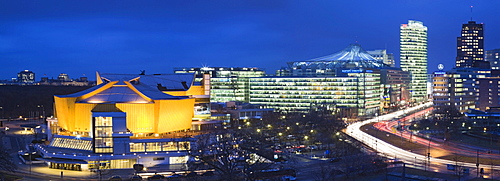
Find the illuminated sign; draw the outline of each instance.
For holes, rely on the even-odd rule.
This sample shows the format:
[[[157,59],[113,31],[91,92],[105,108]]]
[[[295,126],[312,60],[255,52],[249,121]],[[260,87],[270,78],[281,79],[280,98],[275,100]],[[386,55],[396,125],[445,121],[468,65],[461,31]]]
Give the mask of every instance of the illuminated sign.
[[[361,73],[362,71],[363,70],[358,70],[348,69],[346,70],[342,70],[342,73]]]

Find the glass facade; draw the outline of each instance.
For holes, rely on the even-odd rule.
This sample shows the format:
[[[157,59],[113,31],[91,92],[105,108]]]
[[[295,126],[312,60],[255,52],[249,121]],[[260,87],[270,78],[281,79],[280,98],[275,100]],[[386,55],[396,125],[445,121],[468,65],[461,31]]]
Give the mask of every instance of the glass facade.
[[[236,101],[249,102],[249,78],[245,77],[227,77],[225,78],[211,78],[211,93],[210,91],[211,98],[211,102],[223,102]]]
[[[133,168],[133,165],[136,164],[136,159],[119,159],[117,160],[110,160],[110,168],[113,169],[128,169]]]
[[[146,152],[165,151],[185,151],[190,149],[190,142],[186,141],[182,141],[184,142],[157,142],[137,143],[130,143],[130,152]]]
[[[427,96],[427,28],[422,22],[418,21],[409,20],[407,24],[402,24],[400,28],[400,61],[401,67],[403,71],[407,71],[411,73],[412,81],[410,85],[410,95],[413,102],[420,102],[425,100]]]
[[[58,137],[54,138],[50,144],[50,146],[55,147],[65,148],[74,149],[91,151],[92,149],[92,145],[90,140],[73,139],[67,138],[56,138]]]
[[[112,117],[95,117],[93,118],[94,128],[94,152],[97,153],[113,153],[113,139],[112,137],[113,129]]]
[[[312,104],[324,103],[325,104],[335,104],[336,106],[345,107],[358,108],[358,114],[363,115],[373,113],[380,105],[381,92],[380,81],[380,73],[356,73],[346,77],[272,77],[250,78],[250,103],[264,105],[268,108],[272,108],[284,111],[293,111],[306,112],[310,110]]]

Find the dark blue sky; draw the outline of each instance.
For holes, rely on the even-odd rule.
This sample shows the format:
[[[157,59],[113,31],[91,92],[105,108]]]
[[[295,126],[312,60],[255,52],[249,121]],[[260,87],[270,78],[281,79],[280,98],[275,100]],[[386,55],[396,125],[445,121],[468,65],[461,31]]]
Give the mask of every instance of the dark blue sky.
[[[269,73],[273,73],[289,61],[306,60],[332,54],[357,41],[367,50],[388,48],[388,52],[394,53],[399,64],[399,26],[410,19],[422,21],[428,27],[429,71],[437,70],[437,63],[444,63],[446,70],[453,67],[456,54],[456,37],[460,35],[461,24],[471,19],[470,6],[473,5],[473,20],[485,24],[485,50],[500,48],[500,0],[387,0],[379,1],[369,0],[281,1],[268,0],[228,1],[206,0],[192,1],[188,0],[128,1],[121,0],[111,1],[53,1],[49,0],[17,1],[1,0],[0,8],[0,79],[9,79],[26,68],[35,72],[38,80],[45,74],[49,77],[56,77],[60,73],[66,73],[74,79],[85,74],[93,81],[96,71],[111,73],[138,73],[145,69],[147,74],[158,73],[173,73],[173,67],[223,66],[228,67],[256,67],[263,68]]]

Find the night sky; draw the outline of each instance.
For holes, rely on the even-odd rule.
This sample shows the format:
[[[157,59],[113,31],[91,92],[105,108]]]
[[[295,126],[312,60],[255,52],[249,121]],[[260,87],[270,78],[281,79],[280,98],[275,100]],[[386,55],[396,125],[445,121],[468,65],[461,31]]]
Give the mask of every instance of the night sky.
[[[281,67],[286,66],[286,62],[306,60],[336,53],[351,44],[358,42],[365,50],[382,49],[387,48],[389,53],[394,53],[399,65],[399,27],[410,19],[422,21],[428,28],[429,72],[437,70],[437,63],[443,63],[447,71],[454,66],[456,51],[456,37],[460,35],[461,24],[466,23],[471,19],[470,5],[474,6],[472,14],[474,20],[485,25],[485,50],[500,48],[500,0],[384,0],[380,1],[368,0],[327,0],[323,1],[303,0],[292,1],[286,0],[277,1],[271,0],[229,0],[225,1],[207,0],[192,1],[188,0],[130,1],[119,0],[113,1],[91,1],[87,0],[71,1],[62,0],[58,1],[44,0],[22,1],[0,0],[0,79],[9,79],[16,76],[18,72],[27,69],[35,72],[37,81],[44,75],[55,78],[59,73],[67,73],[72,79],[85,75],[95,81],[95,72],[140,74],[140,70],[146,70],[146,74],[161,73],[173,73],[173,67],[200,67],[204,66],[241,67],[259,67],[271,74]]]

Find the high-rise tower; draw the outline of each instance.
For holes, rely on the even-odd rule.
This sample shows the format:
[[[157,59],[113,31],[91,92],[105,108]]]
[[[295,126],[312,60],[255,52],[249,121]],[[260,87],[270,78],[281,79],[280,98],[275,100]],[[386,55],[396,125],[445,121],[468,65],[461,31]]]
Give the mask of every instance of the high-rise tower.
[[[407,24],[402,24],[400,28],[400,62],[402,70],[410,72],[412,82],[410,86],[411,98],[413,102],[419,102],[425,100],[427,96],[427,27],[423,25],[423,23],[419,21],[409,20]]]
[[[469,68],[473,67],[478,68],[489,68],[489,62],[484,61],[484,45],[483,24],[478,24],[474,21],[470,21],[466,24],[462,24],[461,36],[457,38],[457,47],[456,68]]]

